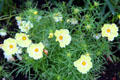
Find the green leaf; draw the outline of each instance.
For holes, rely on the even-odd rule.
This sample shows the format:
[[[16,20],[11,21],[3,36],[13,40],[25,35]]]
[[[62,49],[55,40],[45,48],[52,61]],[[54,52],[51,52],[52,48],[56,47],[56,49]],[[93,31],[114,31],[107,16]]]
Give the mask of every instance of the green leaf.
[[[113,15],[115,15],[115,11],[113,6],[109,0],[105,0],[109,8]]]

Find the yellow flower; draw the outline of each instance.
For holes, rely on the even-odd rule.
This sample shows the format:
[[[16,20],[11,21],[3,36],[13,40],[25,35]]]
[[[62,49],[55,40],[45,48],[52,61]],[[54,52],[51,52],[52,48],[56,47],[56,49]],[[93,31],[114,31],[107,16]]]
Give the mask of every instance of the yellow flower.
[[[16,40],[11,38],[9,38],[5,40],[4,41],[2,48],[3,49],[5,54],[3,54],[7,56],[15,54],[17,51],[18,50]]]
[[[104,25],[101,30],[102,30],[102,37],[108,37],[109,42],[110,41],[113,41],[115,36],[116,38],[118,35],[118,26],[117,28],[116,24],[112,23],[114,24],[104,24]]]
[[[65,47],[65,46],[70,44],[71,40],[71,36],[69,35],[69,31],[66,29],[59,29],[61,30],[56,30],[55,34],[56,38],[56,42],[57,40],[60,44],[61,49],[62,48]]]
[[[38,11],[34,11],[34,15],[37,15],[38,13]]]
[[[54,34],[52,33],[50,33],[48,38],[53,38]]]
[[[58,13],[54,13],[53,16],[53,18],[55,21],[56,22],[62,21],[62,17],[63,18],[61,13],[59,11]]]
[[[77,60],[74,62],[74,66],[78,68],[76,69],[83,74],[86,74],[92,67],[91,57],[87,55],[81,55],[81,57]]]
[[[120,13],[118,16],[119,20],[120,18]]]
[[[18,45],[21,47],[28,47],[31,43],[32,41],[29,39],[28,38],[29,35],[27,35],[23,33],[16,33],[15,37]]]
[[[38,44],[31,44],[27,49],[27,53],[28,51],[29,56],[36,60],[42,58],[43,56],[43,52],[44,46],[41,42]]]

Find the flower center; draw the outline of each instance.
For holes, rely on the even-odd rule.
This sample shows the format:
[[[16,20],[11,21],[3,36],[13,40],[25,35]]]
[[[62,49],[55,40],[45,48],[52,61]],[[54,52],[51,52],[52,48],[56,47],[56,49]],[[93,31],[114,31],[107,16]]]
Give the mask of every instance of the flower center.
[[[82,65],[85,66],[86,64],[85,60],[84,62],[83,60]]]
[[[56,17],[60,15],[58,13],[54,15],[56,16]]]
[[[60,35],[59,38],[61,40],[63,40],[63,36]]]
[[[26,40],[27,39],[25,35],[24,37],[23,35],[22,40]]]
[[[28,27],[26,25],[25,29],[28,30]]]
[[[33,51],[38,52],[40,50],[37,48]]]
[[[110,32],[112,31],[109,29],[107,29],[108,34]]]
[[[13,47],[13,45],[9,45],[9,48],[12,49]]]

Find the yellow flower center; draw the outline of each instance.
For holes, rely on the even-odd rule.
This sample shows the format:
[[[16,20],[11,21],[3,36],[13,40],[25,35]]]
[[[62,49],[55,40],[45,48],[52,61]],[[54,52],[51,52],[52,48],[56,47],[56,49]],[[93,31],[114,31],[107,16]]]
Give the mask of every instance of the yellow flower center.
[[[54,15],[56,16],[56,17],[60,15],[58,13]]]
[[[107,29],[108,34],[110,32],[112,31],[109,29]]]
[[[37,52],[40,50],[37,48],[36,47],[34,51]]]
[[[26,25],[25,29],[28,30],[28,27]]]
[[[85,60],[84,62],[83,60],[82,65],[85,66],[86,64]]]
[[[60,35],[59,38],[61,40],[63,40],[63,36]]]
[[[27,39],[25,35],[24,37],[23,35],[22,40],[26,40]]]
[[[13,49],[13,45],[9,45],[9,48],[12,49]]]
[[[34,14],[37,15],[38,13],[39,12],[35,11]]]

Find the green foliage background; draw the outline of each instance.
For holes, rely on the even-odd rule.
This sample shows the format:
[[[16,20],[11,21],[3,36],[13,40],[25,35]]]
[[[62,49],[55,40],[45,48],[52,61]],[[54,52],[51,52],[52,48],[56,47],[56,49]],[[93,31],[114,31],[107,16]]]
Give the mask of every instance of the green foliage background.
[[[27,9],[24,10],[19,14],[23,19],[24,20],[33,22],[34,28],[32,28],[28,34],[30,35],[30,39],[35,43],[43,42],[45,46],[45,49],[49,50],[48,51],[48,56],[44,54],[44,57],[39,60],[34,60],[27,55],[26,49],[24,49],[24,51],[22,55],[23,59],[22,61],[10,62],[4,64],[13,64],[13,66],[17,66],[9,74],[10,77],[15,72],[17,77],[20,74],[26,75],[32,80],[37,80],[35,79],[42,80],[80,80],[78,79],[85,80],[96,80],[99,76],[99,74],[106,68],[102,65],[106,63],[106,61],[103,55],[107,55],[109,58],[111,54],[112,55],[114,54],[111,50],[115,43],[118,42],[119,38],[120,37],[116,38],[114,42],[109,42],[106,38],[102,38],[102,37],[98,40],[94,39],[93,36],[94,34],[102,32],[101,31],[101,27],[106,23],[114,23],[118,20],[117,16],[120,12],[119,7],[120,2],[119,0],[115,0],[114,2],[111,0],[106,0],[102,2],[101,2],[94,0],[92,2],[89,0],[83,0],[85,5],[81,6],[77,6],[73,4],[72,5],[73,0],[70,0],[69,3],[61,2],[54,2],[55,7],[51,9],[50,5],[54,5],[49,2],[42,6],[42,9],[38,9],[35,7],[31,7],[31,0],[30,2],[28,1],[26,5],[27,5]],[[70,45],[69,45],[65,48],[60,48],[58,42],[55,42],[55,37],[51,39],[48,39],[49,33],[52,32],[56,32],[54,31],[59,29],[68,29],[70,32],[71,37],[72,35],[72,41]],[[87,74],[82,74],[74,67],[73,62],[80,58],[81,54],[87,54],[85,53],[89,52],[92,59],[93,67]],[[56,23],[53,19],[53,13],[57,13],[55,12],[61,12],[63,16],[63,21],[61,22]],[[80,23],[76,25],[72,25],[66,22],[67,18],[68,20],[70,18],[76,18],[79,22]],[[38,16],[42,16],[42,18],[40,21],[36,21]],[[79,13],[75,13],[73,9],[79,9]],[[87,24],[88,25],[92,26],[91,27],[90,29],[86,29]],[[36,15],[33,14],[34,11],[38,11],[38,14]],[[95,2],[99,3],[97,4],[99,5],[95,5]],[[18,32],[20,32],[19,29]]]

